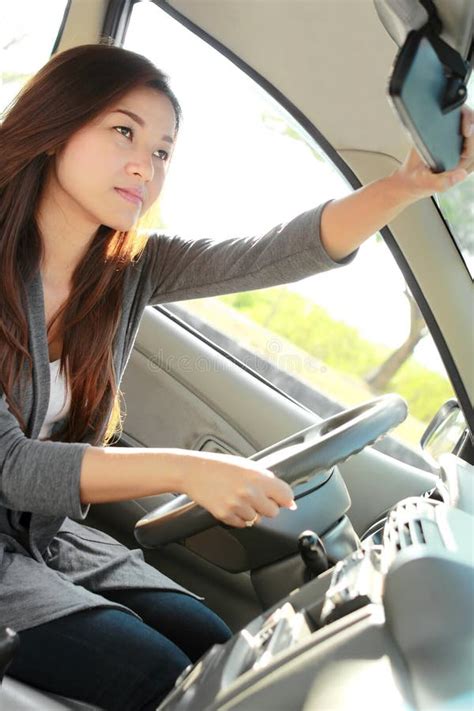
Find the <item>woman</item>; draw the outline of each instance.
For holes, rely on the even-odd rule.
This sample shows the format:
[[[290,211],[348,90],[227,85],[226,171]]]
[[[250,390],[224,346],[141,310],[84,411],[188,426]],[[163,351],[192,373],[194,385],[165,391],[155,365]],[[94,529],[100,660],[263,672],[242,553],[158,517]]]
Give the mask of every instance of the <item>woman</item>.
[[[464,179],[473,162],[472,112],[463,111],[464,156],[456,171],[433,176],[413,150],[396,173],[341,199],[311,210],[258,239],[188,241],[163,236],[139,237],[135,226],[160,194],[179,129],[180,107],[161,72],[140,55],[106,45],[86,45],[58,54],[31,80],[8,111],[0,130],[0,441],[0,623],[17,629],[22,643],[8,674],[32,685],[111,709],[155,709],[181,671],[214,644],[229,639],[229,628],[195,596],[145,563],[141,551],[129,551],[110,537],[70,519],[85,519],[90,503],[121,501],[169,491],[185,493],[230,526],[252,525],[262,516],[277,516],[280,507],[295,508],[291,488],[255,463],[239,457],[171,449],[131,449],[106,447],[120,426],[119,385],[146,305],[262,287],[297,279],[350,262],[360,244],[409,204]]]

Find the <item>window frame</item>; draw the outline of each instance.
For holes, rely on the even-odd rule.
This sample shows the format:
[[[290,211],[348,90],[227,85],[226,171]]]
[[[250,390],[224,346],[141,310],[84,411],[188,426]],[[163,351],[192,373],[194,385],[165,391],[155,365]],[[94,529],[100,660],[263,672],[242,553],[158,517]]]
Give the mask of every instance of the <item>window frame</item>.
[[[53,46],[50,56],[52,57],[57,51],[62,39],[65,27],[68,19],[71,6],[72,0],[67,0],[67,1],[61,22],[59,26],[58,32],[55,40]]]

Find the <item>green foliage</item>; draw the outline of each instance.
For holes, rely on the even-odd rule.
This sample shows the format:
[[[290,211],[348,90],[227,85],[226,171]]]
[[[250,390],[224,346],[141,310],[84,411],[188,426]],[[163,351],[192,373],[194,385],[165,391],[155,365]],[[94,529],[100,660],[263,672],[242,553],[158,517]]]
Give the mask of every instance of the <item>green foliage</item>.
[[[391,351],[387,348],[363,339],[356,329],[332,318],[323,308],[308,301],[301,296],[282,287],[274,288],[219,297],[224,303],[238,310],[257,323],[285,338],[334,369],[363,379],[389,356]],[[400,369],[387,386],[387,392],[397,392],[407,400],[411,415],[424,422],[428,422],[443,402],[452,396],[452,389],[448,381],[440,375],[427,369],[410,358]]]
[[[254,304],[254,294],[250,292],[244,292],[240,293],[231,295],[232,303],[228,305],[230,305],[237,309],[244,311],[244,310],[251,309]],[[222,301],[227,301],[230,297],[222,297]]]
[[[473,198],[474,190],[474,174],[472,174],[466,179],[445,193],[438,195],[437,198],[444,214],[460,248],[474,255],[474,202]]]
[[[428,423],[439,408],[445,401],[453,396],[452,388],[447,379],[435,372],[428,370],[411,358],[400,368],[390,382],[388,389],[399,393],[407,400],[411,414],[421,421]]]
[[[26,81],[33,75],[26,73],[22,73],[5,71],[0,73],[0,83],[6,83],[15,81],[16,82],[26,83]]]

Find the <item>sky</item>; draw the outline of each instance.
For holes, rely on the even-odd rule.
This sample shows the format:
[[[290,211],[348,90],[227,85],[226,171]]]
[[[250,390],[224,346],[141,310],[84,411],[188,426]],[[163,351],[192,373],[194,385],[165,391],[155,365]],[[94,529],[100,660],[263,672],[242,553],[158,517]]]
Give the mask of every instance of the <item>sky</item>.
[[[320,151],[317,159],[312,140],[274,100],[231,63],[152,4],[142,3],[135,7],[125,43],[127,48],[143,53],[170,76],[170,82],[183,108],[184,119],[160,204],[162,221],[168,232],[190,237],[210,237],[214,239],[262,234],[275,225],[327,200],[347,195],[351,190],[346,181]],[[367,338],[394,348],[404,340],[409,328],[409,305],[403,293],[404,281],[389,251],[382,242],[372,238],[361,248],[359,257],[348,267],[306,279],[290,287],[327,309],[332,316],[354,326]],[[0,70],[33,73],[48,59],[65,5],[65,0],[18,0],[0,5],[0,49],[12,35],[25,35],[24,40],[0,55]],[[444,367],[429,336],[416,348],[415,357],[427,366],[444,374]],[[10,85],[0,86],[0,106],[4,106],[20,86]],[[300,141],[281,132],[288,123],[300,133]]]

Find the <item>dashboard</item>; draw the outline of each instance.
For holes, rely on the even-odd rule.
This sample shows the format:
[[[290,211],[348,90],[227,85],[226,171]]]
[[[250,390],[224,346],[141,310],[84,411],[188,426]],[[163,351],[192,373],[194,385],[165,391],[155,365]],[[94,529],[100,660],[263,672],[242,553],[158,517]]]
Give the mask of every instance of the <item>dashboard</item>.
[[[159,707],[159,711],[289,710],[346,709],[361,704],[366,709],[385,707],[397,709],[472,709],[474,702],[473,664],[474,660],[474,626],[472,612],[474,593],[474,467],[450,453],[442,457],[438,486],[431,497],[411,497],[396,504],[386,517],[381,536],[373,536],[327,571],[298,588],[254,620],[224,645],[216,645],[194,665],[184,671],[172,691]]]

